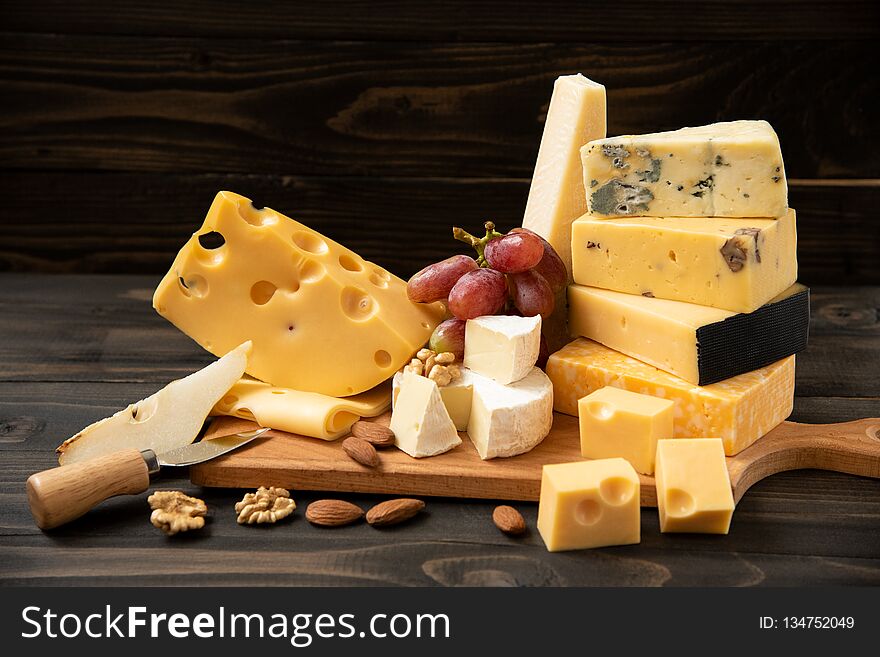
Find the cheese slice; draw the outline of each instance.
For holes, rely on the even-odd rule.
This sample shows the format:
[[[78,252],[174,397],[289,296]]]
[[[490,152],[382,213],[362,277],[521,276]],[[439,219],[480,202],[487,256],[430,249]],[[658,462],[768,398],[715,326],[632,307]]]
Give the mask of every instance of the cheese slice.
[[[392,415],[390,426],[395,435],[395,444],[403,451],[413,457],[417,458],[433,456],[450,450],[462,442],[444,405],[437,385],[434,381],[411,372],[404,372],[401,382],[400,391]]]
[[[461,377],[446,386],[439,386],[439,391],[445,407],[458,431],[466,431],[469,423],[472,403],[473,377],[468,369],[461,367]],[[403,372],[396,372],[393,378],[392,405],[395,404],[400,391],[400,386],[403,376]]]
[[[673,438],[719,437],[723,440],[725,452],[728,456],[738,453],[767,433],[790,415],[793,407],[795,376],[795,356],[790,356],[766,367],[706,386],[697,386],[642,362],[581,337],[550,356],[546,370],[554,385],[554,410],[577,417],[579,399],[605,386],[612,386],[639,393],[667,399],[674,403]]]
[[[655,481],[661,532],[678,532],[727,534],[735,506],[722,441],[718,439],[663,440],[657,445]]]
[[[753,313],[738,313],[716,308],[577,285],[569,287],[570,327],[572,335],[589,338],[697,385],[706,385],[763,367],[802,350],[807,346],[809,327],[809,289],[796,283]]]
[[[536,366],[527,376],[512,384],[504,385],[472,372],[473,382],[473,401],[468,428],[468,435],[482,459],[512,456],[530,451],[549,434],[553,417],[553,386],[549,378]]]
[[[687,217],[634,217],[602,220],[585,214],[572,225],[574,279],[578,284],[720,308],[736,312],[752,312],[791,286],[797,279],[796,224],[794,209],[775,219],[710,219]]]
[[[497,315],[480,317],[466,321],[465,336],[464,366],[471,370],[503,384],[516,382],[530,373],[535,365],[540,350],[541,316],[527,317]]]
[[[244,377],[238,381],[214,407],[211,414],[231,416],[255,421],[261,426],[301,435],[327,440],[333,440],[347,434],[353,423],[362,417],[374,417],[383,413],[391,406],[391,382],[385,382],[368,391],[350,397],[340,398],[309,392],[277,387],[249,377]]]
[[[589,211],[596,216],[779,217],[787,210],[787,187],[779,140],[771,125],[765,121],[733,121],[652,134],[621,136],[595,140],[584,146],[581,151]]]
[[[580,154],[581,147],[606,135],[606,94],[604,86],[588,79],[580,74],[559,77],[554,83],[522,225],[544,237],[553,247],[565,264],[571,278],[571,223],[587,210]],[[567,335],[564,292],[556,300],[556,309],[544,324],[544,334],[553,351],[565,344]]]
[[[184,245],[155,292],[153,304],[157,311],[210,352],[220,355],[246,340],[254,341],[247,373],[276,386],[334,396],[348,396],[369,390],[393,375],[427,340],[445,312],[441,304],[418,304],[408,301],[405,282],[313,230],[270,209],[256,209],[248,199],[230,192],[218,193],[200,230]]]

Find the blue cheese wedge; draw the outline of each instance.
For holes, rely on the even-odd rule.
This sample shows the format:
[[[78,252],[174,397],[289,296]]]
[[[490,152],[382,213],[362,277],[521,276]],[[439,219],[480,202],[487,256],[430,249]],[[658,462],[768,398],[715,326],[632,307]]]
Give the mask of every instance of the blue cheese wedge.
[[[733,121],[652,134],[619,136],[591,141],[580,150],[589,212],[598,217],[633,216],[748,217],[778,217],[784,215],[788,206],[786,177],[778,136],[767,121]]]

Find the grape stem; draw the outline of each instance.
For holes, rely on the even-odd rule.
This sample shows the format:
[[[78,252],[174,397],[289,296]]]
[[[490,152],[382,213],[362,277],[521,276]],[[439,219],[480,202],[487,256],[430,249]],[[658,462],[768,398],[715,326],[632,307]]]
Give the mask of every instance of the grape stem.
[[[484,252],[486,244],[491,240],[503,237],[503,234],[496,231],[494,222],[490,221],[485,221],[484,226],[487,234],[481,238],[476,237],[459,227],[453,227],[453,235],[455,239],[466,243],[472,246],[478,254],[476,261],[480,267],[489,267],[485,259]]]

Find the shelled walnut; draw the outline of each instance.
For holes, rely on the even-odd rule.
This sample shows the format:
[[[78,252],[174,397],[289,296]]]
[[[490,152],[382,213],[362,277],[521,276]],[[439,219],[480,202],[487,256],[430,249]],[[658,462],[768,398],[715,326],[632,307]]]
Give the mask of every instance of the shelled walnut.
[[[175,534],[193,529],[201,529],[205,523],[204,517],[207,513],[207,507],[204,501],[187,495],[179,491],[158,491],[148,496],[148,502],[153,510],[150,519],[152,524],[170,536]]]
[[[417,351],[416,358],[412,359],[408,365],[404,366],[403,371],[409,371],[418,375],[424,376],[434,381],[440,387],[448,385],[461,377],[460,365],[455,364],[455,355],[451,352],[444,352],[438,353],[426,348]]]
[[[251,524],[274,523],[290,515],[296,507],[294,500],[290,498],[290,493],[285,489],[277,487],[261,487],[254,493],[247,493],[240,502],[236,503],[235,510],[238,514],[237,520],[238,524]]]

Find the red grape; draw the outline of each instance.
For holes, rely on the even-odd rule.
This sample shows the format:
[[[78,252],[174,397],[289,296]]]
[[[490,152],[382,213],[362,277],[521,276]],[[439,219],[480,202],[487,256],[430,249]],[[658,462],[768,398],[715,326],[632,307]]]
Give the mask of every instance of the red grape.
[[[536,266],[542,258],[544,253],[543,247],[537,236],[527,233],[518,232],[493,239],[485,245],[484,254],[487,263],[493,268],[504,273],[516,273],[526,271]]]
[[[459,319],[448,319],[437,326],[430,338],[429,344],[429,348],[438,353],[445,352],[450,352],[454,353],[458,362],[463,361],[464,355],[464,346],[466,321]]]
[[[551,244],[538,234],[526,228],[514,228],[509,232],[534,235],[541,241],[544,250],[543,256],[534,269],[544,277],[550,285],[554,293],[563,289],[568,283],[568,274],[565,265]]]
[[[410,300],[415,302],[426,303],[442,300],[447,298],[456,282],[466,273],[477,269],[478,265],[474,259],[464,255],[455,255],[440,262],[427,266],[410,278],[407,285],[407,293]]]
[[[459,320],[471,319],[482,316],[496,314],[503,306],[507,297],[507,286],[504,274],[492,269],[482,268],[464,274],[453,287],[448,298],[448,308]]]
[[[540,315],[545,319],[553,312],[555,305],[554,293],[545,278],[535,270],[528,271],[509,275],[512,289],[512,297],[515,307],[522,312],[524,316],[533,316]]]

